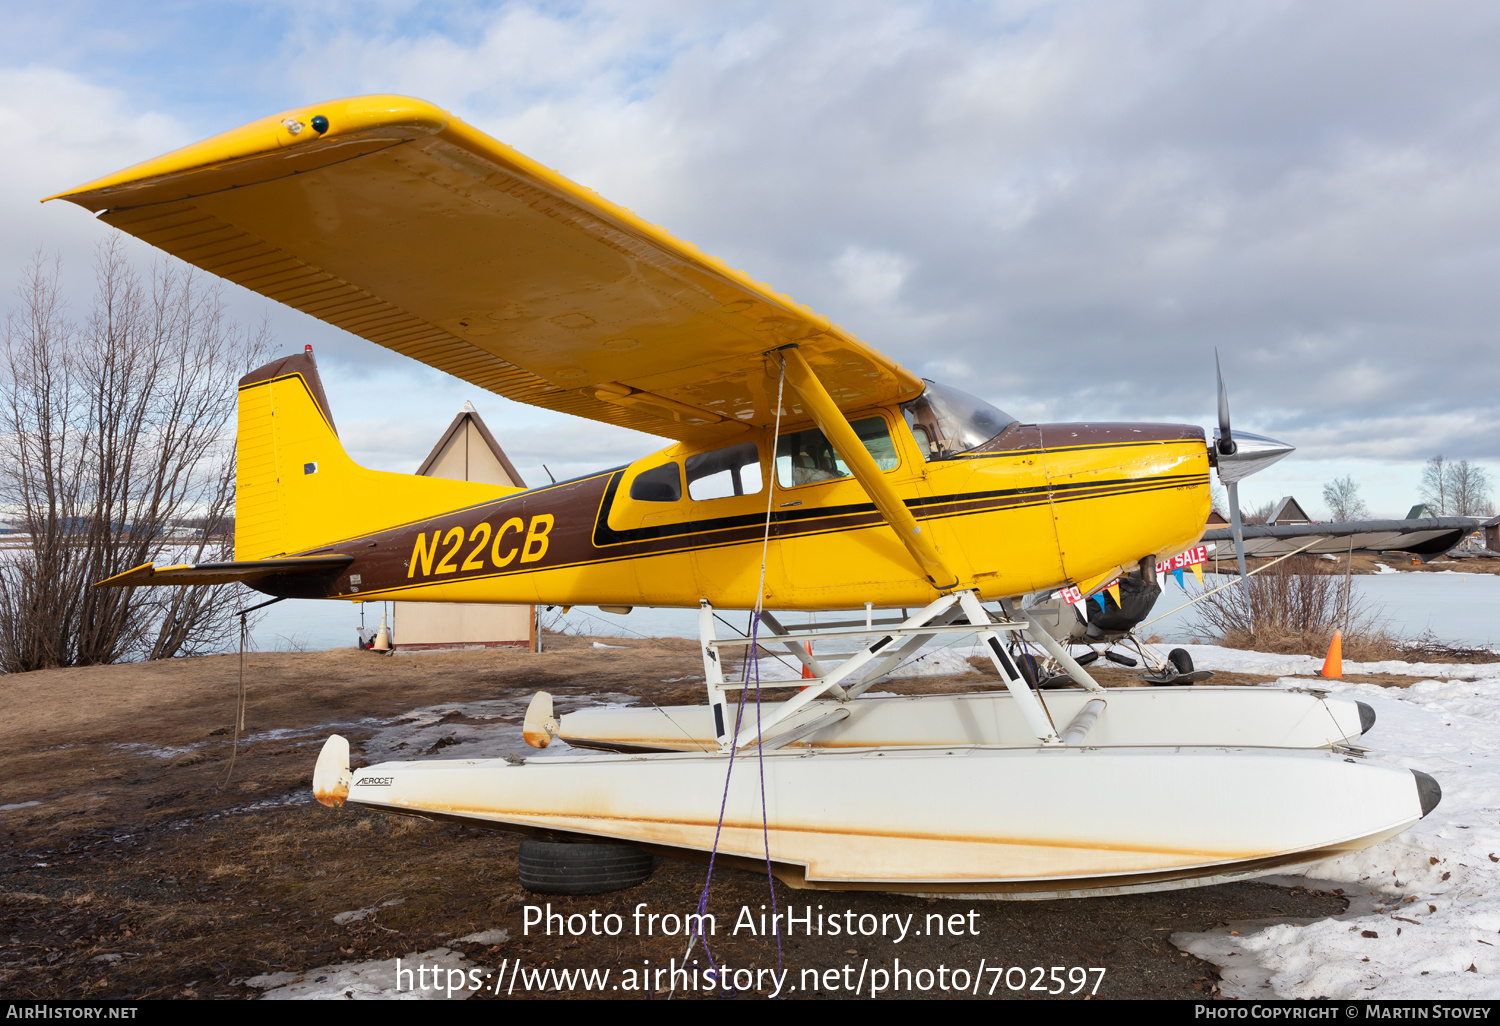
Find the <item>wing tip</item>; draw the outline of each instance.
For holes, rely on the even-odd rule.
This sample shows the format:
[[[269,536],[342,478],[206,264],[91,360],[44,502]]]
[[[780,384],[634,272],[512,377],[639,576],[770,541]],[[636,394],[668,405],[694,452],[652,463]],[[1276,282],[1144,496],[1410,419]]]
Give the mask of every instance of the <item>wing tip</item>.
[[[152,183],[184,175],[216,170],[246,160],[307,148],[309,144],[403,130],[431,135],[445,130],[454,119],[451,114],[427,100],[396,94],[370,94],[300,106],[252,122],[42,199],[43,203],[60,198],[97,212],[124,193],[141,191]],[[310,126],[320,116],[327,127],[319,131]]]

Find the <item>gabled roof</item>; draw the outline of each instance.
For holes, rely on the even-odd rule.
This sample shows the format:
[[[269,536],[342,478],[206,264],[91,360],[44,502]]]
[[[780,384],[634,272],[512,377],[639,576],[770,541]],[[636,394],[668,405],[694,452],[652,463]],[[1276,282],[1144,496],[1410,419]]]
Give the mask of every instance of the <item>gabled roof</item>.
[[[462,457],[463,480],[484,480],[490,483],[522,488],[526,487],[522,478],[471,404],[466,402],[417,471],[416,475],[453,477],[453,473],[438,473],[451,451],[455,458]],[[484,471],[484,464],[491,462],[485,456],[491,457],[498,466],[490,469],[500,471],[508,480],[490,481]],[[473,451],[476,439],[483,448],[478,452]]]
[[[1307,524],[1313,522],[1292,495],[1283,497],[1273,511],[1268,520],[1268,524],[1275,525]]]

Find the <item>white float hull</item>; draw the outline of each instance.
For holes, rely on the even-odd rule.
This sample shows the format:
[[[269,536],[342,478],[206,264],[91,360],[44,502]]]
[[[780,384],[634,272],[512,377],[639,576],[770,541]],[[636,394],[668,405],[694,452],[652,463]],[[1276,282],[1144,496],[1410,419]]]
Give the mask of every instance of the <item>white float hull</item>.
[[[1314,749],[1358,739],[1364,731],[1359,702],[1309,692],[1247,687],[1113,688],[1101,694],[1074,689],[1041,692],[1047,712],[1059,731],[1093,698],[1104,698],[1107,707],[1086,735],[1086,745],[1180,745]],[[821,749],[958,745],[1017,745],[1034,743],[1035,739],[1009,691],[957,695],[863,697],[846,705],[850,716],[788,746]],[[717,751],[712,712],[708,705],[581,710],[562,717],[558,737],[574,746],[623,751]],[[791,722],[809,722],[837,707],[832,700],[813,703],[792,721],[767,729],[768,736],[787,729]],[[782,704],[767,701],[760,710],[763,721],[769,723]],[[747,727],[756,723],[753,697],[744,714]]]
[[[804,887],[1036,897],[1185,886],[1264,873],[1362,848],[1404,830],[1424,814],[1412,773],[1330,751],[1180,747],[910,747],[898,749],[747,752],[737,754],[725,794],[729,757],[722,754],[593,755],[533,758],[518,766],[502,760],[392,762],[353,772],[346,800],[362,806],[563,836],[616,840],[685,856],[705,856],[716,844],[721,856],[743,865],[770,860],[782,881]]]

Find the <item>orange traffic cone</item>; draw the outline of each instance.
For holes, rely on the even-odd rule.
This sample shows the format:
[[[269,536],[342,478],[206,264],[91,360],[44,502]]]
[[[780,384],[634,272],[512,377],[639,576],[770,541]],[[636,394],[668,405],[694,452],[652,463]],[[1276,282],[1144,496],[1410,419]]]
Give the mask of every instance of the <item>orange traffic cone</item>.
[[[1328,679],[1342,679],[1341,642],[1341,630],[1336,630],[1331,641],[1325,661],[1319,675]]]
[[[810,666],[804,664],[802,670],[802,679],[815,679],[815,674]],[[808,655],[812,656],[812,646],[810,641],[804,643],[804,647]]]

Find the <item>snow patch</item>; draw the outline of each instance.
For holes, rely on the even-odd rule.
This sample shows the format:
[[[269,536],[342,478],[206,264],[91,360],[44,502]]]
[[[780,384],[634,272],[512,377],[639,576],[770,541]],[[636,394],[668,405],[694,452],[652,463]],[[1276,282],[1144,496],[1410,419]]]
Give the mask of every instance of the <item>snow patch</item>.
[[[397,898],[359,909],[342,912],[332,917],[333,921],[336,925],[347,925],[353,922],[363,921],[383,908],[395,906],[404,902],[405,898]]]
[[[1233,649],[1212,645],[1187,644],[1173,647],[1183,648],[1191,655],[1196,669],[1232,672],[1236,671],[1276,676],[1313,675],[1321,668],[1323,661],[1320,657],[1301,655],[1288,655]],[[1360,663],[1344,660],[1343,671],[1347,675],[1380,673],[1444,679],[1487,679],[1500,680],[1500,662],[1472,664],[1420,663],[1392,660]]]
[[[461,955],[445,947],[387,960],[339,964],[296,972],[280,972],[253,977],[244,981],[246,986],[263,990],[262,998],[274,1000],[291,999],[466,999],[475,992],[457,984],[452,991],[446,989],[446,981],[462,979],[474,966]],[[419,969],[424,970],[421,982],[416,978]]]
[[[1224,975],[1223,996],[1348,999],[1494,999],[1500,992],[1500,888],[1495,885],[1500,862],[1500,682],[1491,678],[1476,680],[1422,680],[1402,689],[1336,681],[1319,682],[1332,692],[1369,703],[1377,713],[1377,723],[1364,742],[1375,748],[1372,759],[1433,774],[1443,789],[1442,803],[1427,817],[1394,838],[1366,850],[1312,866],[1298,882],[1317,889],[1343,888],[1355,900],[1344,916],[1297,925],[1280,924],[1235,937],[1221,933],[1173,935],[1178,947],[1233,971]],[[1306,680],[1282,680],[1271,686],[1299,686]]]
[[[457,939],[451,943],[464,943],[488,946],[497,946],[508,942],[510,938],[508,929],[496,929],[476,932]]]

